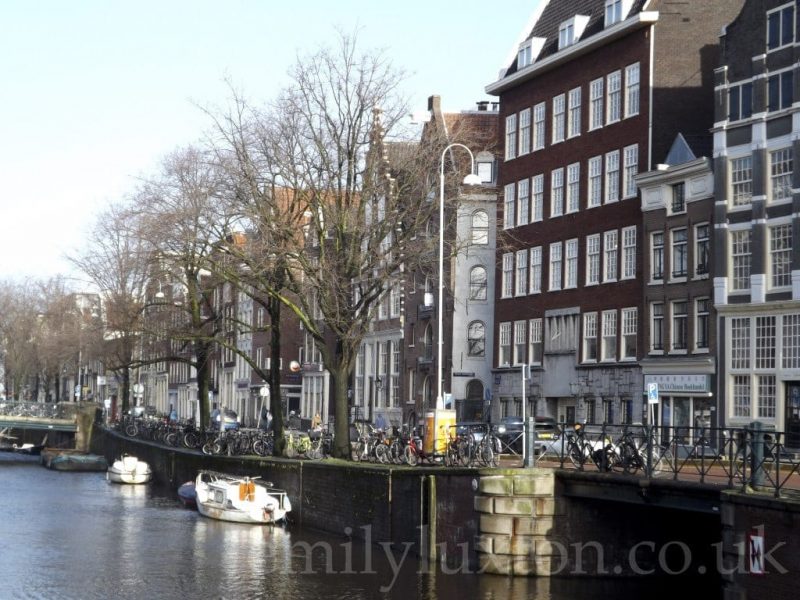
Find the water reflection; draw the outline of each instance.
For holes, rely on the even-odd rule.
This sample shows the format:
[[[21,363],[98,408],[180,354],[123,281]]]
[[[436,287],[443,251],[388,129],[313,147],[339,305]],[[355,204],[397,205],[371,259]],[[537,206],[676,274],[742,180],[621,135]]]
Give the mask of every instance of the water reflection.
[[[679,590],[685,594],[687,581],[547,579],[447,574],[398,551],[394,553],[379,545],[367,546],[344,536],[331,536],[295,527],[287,529],[213,521],[182,507],[172,489],[111,484],[99,473],[60,473],[44,469],[35,461],[4,460],[0,455],[0,471],[6,489],[0,523],[3,543],[0,577],[3,598],[124,599],[155,598],[337,598],[345,600],[388,598],[442,600],[472,598],[491,600],[604,600],[621,597],[674,598]],[[719,598],[719,589],[704,582],[702,588],[692,588],[692,597]]]

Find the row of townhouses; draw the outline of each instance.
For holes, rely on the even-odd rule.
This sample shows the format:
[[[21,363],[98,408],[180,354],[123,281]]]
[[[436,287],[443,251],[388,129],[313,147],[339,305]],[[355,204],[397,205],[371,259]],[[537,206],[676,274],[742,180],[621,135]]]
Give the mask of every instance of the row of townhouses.
[[[787,444],[800,447],[800,254],[792,240],[800,234],[800,187],[792,165],[800,126],[797,30],[800,13],[796,0],[705,0],[699,3],[664,0],[541,0],[496,79],[485,90],[497,100],[478,103],[475,110],[445,114],[438,96],[431,96],[421,144],[433,131],[468,145],[481,186],[459,186],[455,227],[444,232],[460,250],[443,264],[444,303],[437,305],[438,269],[406,272],[403,283],[388,290],[355,367],[349,393],[353,417],[397,423],[417,422],[437,402],[437,360],[441,362],[445,405],[456,409],[459,420],[492,420],[522,413],[551,416],[563,422],[654,422],[669,428],[740,425],[756,420],[788,433]],[[279,357],[271,357],[266,338],[240,334],[234,343],[262,363],[280,360],[285,407],[307,419],[318,411],[326,421],[332,412],[329,378],[311,339],[294,322]],[[244,361],[229,350],[215,356],[214,401],[254,422],[263,384]],[[193,411],[192,373],[184,367],[164,365],[141,373],[145,396],[162,410],[173,404],[185,416]],[[223,286],[217,301],[256,323],[266,317],[246,296]],[[438,352],[437,317],[443,311],[443,353]],[[531,371],[523,389],[523,365]]]

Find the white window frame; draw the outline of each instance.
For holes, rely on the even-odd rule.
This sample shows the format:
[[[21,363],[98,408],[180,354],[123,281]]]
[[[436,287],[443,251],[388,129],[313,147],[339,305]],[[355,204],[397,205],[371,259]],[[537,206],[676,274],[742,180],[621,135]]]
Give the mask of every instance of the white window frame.
[[[565,242],[566,250],[564,289],[571,289],[577,287],[578,275],[578,238],[570,239]]]
[[[533,151],[540,150],[545,147],[546,125],[545,126],[546,114],[546,102],[540,102],[534,106],[533,123]]]
[[[513,332],[512,361],[512,365],[516,365],[525,364],[525,355],[527,348],[527,321],[515,321],[513,324]]]
[[[670,229],[670,280],[675,281],[675,280],[682,281],[688,277],[688,271],[689,267],[688,254],[689,243],[688,236],[688,228],[684,227]],[[682,266],[682,270],[676,270]]]
[[[600,283],[601,265],[601,238],[600,234],[593,234],[586,237],[587,258],[586,275],[586,286],[597,285]]]
[[[498,367],[509,366],[511,365],[511,358],[512,346],[511,344],[512,322],[503,322],[499,324],[498,335]]]
[[[621,360],[635,361],[637,357],[637,335],[638,319],[637,308],[633,307],[621,309],[622,330],[621,341]]]
[[[568,102],[569,105],[568,110],[567,137],[572,138],[579,136],[581,132],[581,88],[577,87],[569,91]]]
[[[665,236],[663,231],[655,231],[650,233],[650,246],[651,250],[650,254],[651,260],[650,271],[650,280],[654,282],[659,282],[664,280],[665,261]]]
[[[793,247],[792,225],[790,221],[785,223],[777,223],[768,227],[769,250],[769,279],[770,289],[790,288],[792,281],[792,267],[791,262]]]
[[[603,283],[614,282],[618,281],[618,271],[619,267],[618,260],[618,230],[611,230],[604,232],[603,255]]]
[[[517,184],[517,213],[516,222],[517,226],[522,226],[529,223],[530,190],[530,180],[526,178],[521,180]]]
[[[711,324],[711,317],[710,313],[711,299],[707,297],[702,298],[696,298],[694,301],[694,334],[693,347],[695,352],[708,352],[710,344]],[[699,333],[705,329],[705,344],[701,346]]]
[[[749,154],[744,156],[736,157],[731,158],[729,163],[730,175],[731,205],[733,208],[744,207],[749,207],[752,202],[753,188],[753,156]]]
[[[539,318],[529,320],[528,358],[529,364],[538,365],[542,365],[543,353],[543,320]]]
[[[791,146],[774,150],[769,153],[770,169],[770,177],[769,182],[770,188],[768,196],[768,200],[772,203],[791,202],[792,198],[793,154],[793,148]]]
[[[562,289],[563,249],[561,241],[551,243],[549,247],[549,257],[550,261],[549,270],[549,291],[558,291]]]
[[[685,299],[678,299],[670,302],[670,314],[671,318],[670,327],[670,353],[675,354],[675,353],[684,354],[687,352],[689,345],[689,302]],[[682,330],[681,336],[677,335],[679,330]],[[678,341],[682,342],[679,345]],[[681,311],[679,313],[679,306]]]
[[[751,253],[752,245],[752,232],[750,228],[744,229],[729,230],[730,242],[729,242],[731,262],[730,263],[730,288],[731,292],[746,292],[750,290],[750,281],[752,270],[752,257]]]
[[[580,207],[580,163],[575,162],[567,166],[566,206],[566,214],[578,212]]]
[[[609,152],[605,154],[605,204],[619,201],[619,150]]]
[[[504,253],[502,259],[502,268],[501,291],[501,298],[511,298],[513,295],[513,271],[514,253]]]
[[[623,161],[624,163],[622,188],[623,198],[632,198],[637,196],[637,186],[634,178],[638,172],[638,143],[624,148],[623,153]]]
[[[510,229],[515,226],[516,210],[516,183],[510,183],[505,185],[504,190],[504,229]]]
[[[529,262],[530,266],[529,293],[532,294],[537,294],[542,292],[542,246],[538,246],[530,248],[530,258]]]
[[[650,354],[663,354],[665,342],[665,329],[664,325],[665,313],[665,306],[664,302],[652,302],[650,305]],[[657,332],[660,339],[656,339]]]
[[[617,311],[614,309],[610,310],[604,310],[602,313],[602,333],[601,340],[600,357],[601,362],[615,362],[617,358]]]
[[[601,77],[590,82],[590,117],[589,130],[592,131],[603,127],[605,114],[604,109],[604,78]]]
[[[506,117],[505,128],[505,160],[510,160],[516,158],[517,142],[517,114],[513,114]]]
[[[544,174],[537,174],[532,179],[532,197],[531,218],[531,222],[539,222],[543,220],[544,190]]]
[[[588,174],[587,183],[588,187],[587,202],[587,208],[600,207],[603,201],[603,190],[602,186],[603,180],[603,155],[593,157],[588,160]]]
[[[516,273],[515,294],[517,297],[526,295],[528,290],[528,278],[529,276],[527,258],[528,260],[528,250],[526,249],[516,251]]]
[[[637,226],[630,226],[622,229],[621,233],[622,241],[622,271],[620,279],[622,280],[635,278],[636,274],[636,250],[637,230]]]
[[[638,62],[625,67],[625,118],[629,118],[638,115],[640,110],[640,65]]]
[[[765,36],[766,52],[772,52],[790,46],[794,43],[796,35],[795,31],[796,27],[795,2],[789,2],[766,12],[766,23]],[[779,26],[777,43],[771,45],[770,32],[770,26],[769,28],[770,18],[778,12],[778,22]],[[789,19],[792,29],[790,41],[784,43],[784,25],[785,21],[782,14],[787,10],[791,10],[791,14]]]
[[[606,97],[607,95],[606,106],[607,110],[606,117],[606,125],[621,121],[622,115],[622,75],[620,70],[610,73],[606,77]]]
[[[554,144],[565,141],[566,115],[566,99],[564,93],[554,96],[552,102],[553,107],[552,124],[552,143]]]
[[[582,362],[589,363],[597,363],[599,355],[599,346],[597,336],[598,331],[597,322],[598,315],[597,312],[587,312],[583,314],[582,354],[581,352]],[[593,347],[594,350],[592,354],[589,349]],[[589,343],[593,340],[593,346]]]
[[[564,168],[553,169],[551,173],[551,192],[550,196],[551,202],[551,210],[550,217],[558,217],[564,214]]]
[[[531,143],[531,108],[527,108],[519,112],[519,139],[518,156],[522,156],[530,153]]]

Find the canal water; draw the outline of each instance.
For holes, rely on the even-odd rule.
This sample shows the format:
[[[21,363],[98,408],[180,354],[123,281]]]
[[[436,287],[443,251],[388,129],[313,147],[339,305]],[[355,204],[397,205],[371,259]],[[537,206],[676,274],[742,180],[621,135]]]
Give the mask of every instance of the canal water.
[[[709,599],[721,597],[718,583],[680,579],[574,579],[520,578],[445,572],[379,546],[365,546],[342,535],[332,536],[293,525],[271,528],[213,521],[181,506],[174,491],[151,486],[128,486],[107,483],[104,473],[70,473],[50,471],[39,465],[38,458],[0,452],[0,481],[4,490],[0,502],[0,599],[70,600],[117,599],[309,599],[320,598],[357,599],[392,598],[436,600],[490,599],[495,600],[606,600],[610,598],[675,598],[680,594]]]

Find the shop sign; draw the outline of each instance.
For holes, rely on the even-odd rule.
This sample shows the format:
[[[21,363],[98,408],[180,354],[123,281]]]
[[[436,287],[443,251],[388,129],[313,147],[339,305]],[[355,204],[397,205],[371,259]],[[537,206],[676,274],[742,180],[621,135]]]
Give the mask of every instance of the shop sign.
[[[674,375],[650,374],[644,376],[645,385],[646,389],[651,383],[656,383],[659,394],[672,393],[710,393],[710,379],[708,375],[704,374],[678,374]]]

